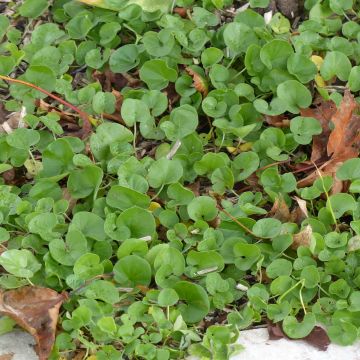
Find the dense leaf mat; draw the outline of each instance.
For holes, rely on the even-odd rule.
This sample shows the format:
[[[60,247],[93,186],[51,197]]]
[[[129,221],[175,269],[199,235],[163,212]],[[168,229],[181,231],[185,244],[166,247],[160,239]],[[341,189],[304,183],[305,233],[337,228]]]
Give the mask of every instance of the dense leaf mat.
[[[182,359],[189,353],[204,359],[227,359],[240,348],[235,344],[240,330],[266,324],[292,339],[308,337],[322,325],[331,341],[347,346],[358,339],[360,324],[360,208],[359,204],[360,180],[358,94],[360,90],[360,47],[359,0],[306,0],[289,21],[269,1],[195,0],[29,0],[1,3],[0,28],[0,120],[0,285],[5,291],[0,302],[0,333],[10,330],[17,321],[35,334],[42,359]]]

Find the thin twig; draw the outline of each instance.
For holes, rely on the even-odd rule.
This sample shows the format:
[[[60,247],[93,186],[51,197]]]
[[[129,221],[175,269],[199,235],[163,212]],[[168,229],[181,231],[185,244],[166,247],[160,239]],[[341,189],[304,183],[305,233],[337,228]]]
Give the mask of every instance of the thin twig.
[[[218,204],[217,207],[219,211],[224,213],[226,215],[233,221],[237,224],[244,230],[251,235],[257,238],[263,239],[263,238],[258,236],[251,230],[232,215]]]
[[[52,98],[58,102],[78,113],[81,118],[83,121],[82,135],[85,137],[91,132],[91,123],[88,114],[77,107],[55,95],[42,88],[39,87],[31,83],[22,80],[10,78],[10,77],[2,75],[0,75],[0,79],[4,80],[5,81],[19,84],[32,88]]]

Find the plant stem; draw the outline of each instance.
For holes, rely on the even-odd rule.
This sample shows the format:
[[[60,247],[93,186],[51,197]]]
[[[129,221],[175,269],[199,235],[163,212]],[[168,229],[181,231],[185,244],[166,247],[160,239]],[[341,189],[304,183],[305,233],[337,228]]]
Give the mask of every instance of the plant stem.
[[[218,204],[217,207],[219,211],[224,213],[226,215],[237,224],[244,230],[251,235],[257,238],[264,239],[258,236],[251,230],[246,226],[243,224],[226,210],[223,208]]]
[[[15,83],[29,87],[34,89],[48,96],[79,114],[80,117],[83,121],[83,137],[86,137],[91,131],[91,123],[88,114],[77,107],[57,96],[51,93],[46,90],[26,81],[11,78],[7,76],[1,75],[0,74],[0,79],[9,82]]]
[[[284,293],[278,298],[277,302],[279,302],[280,303],[284,298],[285,297],[291,292],[299,285],[303,283],[303,280],[301,280],[299,281]]]

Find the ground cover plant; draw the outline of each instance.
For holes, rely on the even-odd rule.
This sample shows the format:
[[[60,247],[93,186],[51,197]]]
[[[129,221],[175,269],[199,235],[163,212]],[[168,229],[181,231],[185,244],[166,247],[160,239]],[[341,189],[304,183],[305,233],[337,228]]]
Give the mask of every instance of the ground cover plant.
[[[226,359],[242,349],[236,343],[240,330],[267,325],[273,336],[286,336],[292,339],[306,338],[325,349],[329,340],[345,346],[359,339],[360,321],[360,158],[360,122],[358,99],[360,88],[360,1],[346,0],[267,1],[197,0],[28,0],[0,2],[0,267],[0,334],[19,324],[36,337],[39,359],[181,359],[190,354],[202,359]]]

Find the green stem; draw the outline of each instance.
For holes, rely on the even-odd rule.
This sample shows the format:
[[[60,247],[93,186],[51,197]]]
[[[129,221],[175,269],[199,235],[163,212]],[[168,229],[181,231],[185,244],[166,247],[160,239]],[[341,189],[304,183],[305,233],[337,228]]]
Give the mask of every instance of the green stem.
[[[158,191],[151,199],[151,201],[154,201],[160,194],[164,188],[164,185],[162,185]]]
[[[303,299],[302,292],[302,290],[304,286],[304,281],[302,278],[301,283],[301,287],[299,293],[300,300],[305,316],[307,313]]]
[[[291,292],[299,285],[303,283],[303,280],[301,280],[298,282],[289,289],[278,298],[277,302],[279,302],[279,303]]]
[[[133,33],[134,33],[135,37],[136,37],[135,44],[136,46],[138,43],[142,38],[142,36],[137,33],[132,27],[125,23],[125,24],[122,25],[129,30]]]

